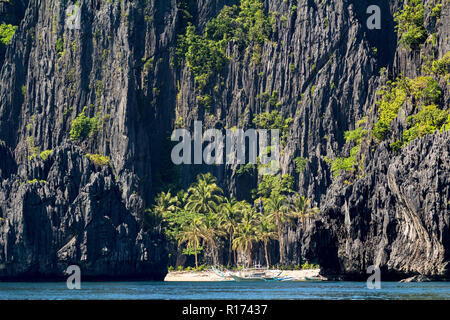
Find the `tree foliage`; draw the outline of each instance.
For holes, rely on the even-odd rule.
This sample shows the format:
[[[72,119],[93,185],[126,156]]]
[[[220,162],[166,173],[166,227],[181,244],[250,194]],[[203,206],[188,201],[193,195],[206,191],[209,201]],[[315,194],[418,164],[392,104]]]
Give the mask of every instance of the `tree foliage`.
[[[450,74],[450,51],[449,51],[440,59],[436,60],[432,62],[432,70],[435,74],[443,76]]]
[[[375,124],[373,128],[372,133],[374,137],[381,141],[386,139],[391,131],[390,127],[391,123],[397,116],[398,112],[405,102],[407,97],[407,93],[404,87],[400,81],[390,82],[376,93],[382,97],[378,102],[377,100],[378,112],[378,120]]]
[[[91,118],[86,116],[85,111],[86,113],[86,106],[81,113],[73,120],[71,125],[70,136],[71,140],[75,141],[79,141],[83,140],[88,137],[92,136],[98,129],[99,121],[97,117],[93,117]]]
[[[293,178],[287,175],[281,176],[264,176],[262,180],[254,194],[256,199],[253,205],[244,200],[238,201],[234,198],[225,197],[214,176],[209,173],[199,175],[196,181],[186,191],[180,191],[173,196],[170,191],[160,193],[155,199],[155,203],[151,209],[147,210],[147,220],[154,228],[154,221],[160,220],[167,238],[180,246],[184,246],[183,253],[195,255],[196,267],[199,262],[199,255],[207,248],[212,257],[214,265],[218,260],[217,254],[219,245],[224,242],[228,244],[228,263],[238,265],[238,251],[247,257],[247,264],[251,265],[253,249],[260,243],[264,248],[266,263],[270,264],[270,252],[269,247],[272,241],[280,241],[280,256],[283,263],[283,236],[286,231],[286,222],[307,217],[311,211],[310,200],[299,196],[292,190]],[[296,199],[302,199],[299,203]],[[315,208],[314,213],[319,209]]]
[[[263,10],[263,3],[259,0],[241,0],[240,5],[224,6],[217,17],[208,22],[203,35],[197,34],[194,26],[189,22],[185,33],[179,37],[177,49],[177,56],[185,59],[194,76],[198,89],[203,90],[213,78],[213,77],[221,72],[228,60],[226,53],[226,49],[231,40],[237,43],[242,47],[249,47],[261,45],[269,37],[271,29],[268,19]]]
[[[424,25],[424,6],[422,0],[406,0],[405,3],[404,8],[398,12],[394,16],[395,20],[397,23],[397,27],[399,42],[406,45],[412,49],[417,49],[420,45],[424,43],[428,35]]]
[[[427,134],[430,134],[442,128],[444,124],[450,125],[450,116],[449,111],[440,109],[435,105],[429,105],[421,108],[421,110],[416,114],[412,116],[408,117],[408,122],[411,127],[403,133],[404,144],[407,144],[413,140],[422,137]]]
[[[293,119],[289,117],[288,118],[284,117],[280,111],[275,110],[271,112],[265,112],[258,114],[254,117],[253,122],[256,127],[260,129],[268,129],[266,130],[276,129],[280,131],[281,136],[280,140],[283,147],[286,143],[289,130],[289,127],[293,121]]]
[[[356,170],[355,167],[357,164],[357,156],[360,149],[359,145],[354,147],[353,147],[350,152],[350,156],[346,157],[338,157],[332,162],[331,169],[333,176],[337,176],[342,172],[346,171],[347,172],[353,172]]]
[[[11,41],[18,27],[10,24],[3,23],[1,24],[0,25],[0,45],[8,45]]]
[[[379,91],[380,98],[377,104],[379,117],[372,130],[372,135],[380,141],[386,140],[390,138],[391,128],[391,123],[397,116],[401,108],[408,102],[417,112],[411,115],[407,118],[407,128],[403,131],[402,138],[396,140],[390,143],[392,150],[397,151],[415,139],[434,132],[438,130],[448,129],[450,124],[448,107],[444,103],[444,90],[448,90],[448,86],[441,86],[448,81],[450,70],[450,52],[446,52],[441,59],[427,61],[423,69],[425,74],[412,79],[407,77],[402,77],[398,78],[394,81],[388,81],[386,85]]]
[[[338,157],[332,161],[331,168],[332,173],[335,177],[344,172],[352,172],[356,171],[357,165],[362,165],[362,163],[358,161],[358,155],[360,151],[361,147],[362,140],[367,136],[367,131],[363,127],[366,123],[367,119],[365,118],[357,122],[357,128],[353,130],[347,131],[344,134],[345,141],[354,145],[350,151],[350,155],[347,157]]]
[[[212,41],[202,36],[196,34],[195,28],[193,25],[189,24],[186,30],[186,34],[184,36],[180,36],[178,52],[184,54],[187,64],[190,68],[194,76],[196,82],[199,89],[203,89],[215,74],[220,73],[225,64],[227,59],[225,54],[225,50],[221,42]]]
[[[308,163],[308,159],[301,157],[296,157],[294,160],[295,165],[295,169],[297,173],[299,173],[303,172],[306,167],[306,166]]]
[[[107,156],[106,156],[99,154],[86,154],[86,158],[88,158],[91,162],[97,166],[109,166],[110,164],[110,158]]]

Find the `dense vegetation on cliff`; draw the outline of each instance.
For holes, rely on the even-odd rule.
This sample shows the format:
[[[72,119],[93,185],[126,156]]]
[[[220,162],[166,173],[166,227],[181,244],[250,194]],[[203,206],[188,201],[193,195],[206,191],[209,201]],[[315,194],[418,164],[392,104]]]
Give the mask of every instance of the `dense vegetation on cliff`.
[[[299,0],[263,0],[76,1],[77,10],[68,12],[70,2],[19,0],[0,1],[0,278],[58,276],[68,264],[80,264],[91,277],[120,275],[126,278],[162,278],[168,266],[193,266],[199,263],[241,265],[252,263],[298,265],[307,261],[319,264],[326,273],[363,275],[368,265],[376,264],[393,276],[421,273],[442,277],[449,275],[449,158],[450,4],[448,0],[343,1]],[[170,158],[172,129],[183,128],[192,133],[197,120],[203,121],[203,129],[279,129],[281,134],[280,168],[274,176],[260,175],[261,164],[174,165]],[[381,29],[369,29],[367,7],[379,5]],[[66,21],[80,13],[79,27],[68,27]]]
[[[222,240],[228,243],[228,249],[227,266],[238,265],[239,261],[236,251],[240,251],[246,258],[247,265],[251,265],[252,253],[255,244],[259,243],[263,245],[266,265],[270,266],[270,255],[267,247],[274,240],[282,241],[287,221],[295,225],[315,216],[318,212],[318,208],[312,207],[310,200],[293,191],[293,178],[288,176],[265,176],[255,192],[255,198],[253,206],[245,200],[238,201],[234,198],[225,197],[223,191],[216,183],[216,179],[210,174],[198,175],[198,180],[186,192],[181,190],[173,197],[170,192],[160,194],[156,199],[156,203],[150,213],[159,216],[163,221],[166,234],[168,238],[181,244],[186,244],[186,249],[182,253],[195,256],[195,266],[198,267],[198,255],[206,246],[212,255],[212,264],[216,265],[218,261],[216,256],[218,247],[222,247]],[[280,242],[279,247],[279,260],[281,264],[285,264],[284,247]],[[150,220],[153,225],[156,221]]]

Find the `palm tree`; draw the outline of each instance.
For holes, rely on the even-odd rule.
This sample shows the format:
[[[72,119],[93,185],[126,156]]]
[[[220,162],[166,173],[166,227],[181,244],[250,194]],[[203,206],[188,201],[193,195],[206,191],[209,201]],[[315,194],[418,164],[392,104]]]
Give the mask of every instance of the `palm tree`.
[[[167,215],[176,211],[176,202],[174,198],[172,198],[170,191],[166,193],[165,192],[161,192],[156,198],[156,202],[154,206],[153,207],[153,211],[154,213],[162,216],[162,217],[166,217]]]
[[[265,216],[263,216],[261,220],[259,222],[258,227],[256,231],[256,234],[257,240],[262,242],[264,246],[264,250],[265,254],[266,264],[269,269],[270,266],[268,250],[268,244],[272,239],[276,239],[278,235],[277,234],[275,230],[276,226]]]
[[[251,264],[251,250],[253,246],[253,242],[256,241],[256,229],[251,220],[245,219],[238,225],[236,235],[233,241],[233,248],[241,251],[242,252],[246,252],[248,257],[248,266],[252,265]]]
[[[240,210],[239,212],[240,203],[234,198],[230,199],[226,198],[220,209],[219,216],[220,214],[220,226],[223,231],[228,235],[229,244],[228,253],[228,266],[230,266],[232,261],[232,252],[233,254],[232,244],[233,238],[236,231],[236,227],[239,220],[239,216]]]
[[[182,229],[179,234],[179,238],[178,240],[180,245],[187,242],[187,248],[189,249],[194,248],[195,262],[196,268],[198,268],[198,249],[202,240],[204,237],[204,218],[200,215],[196,215],[190,222],[190,223],[185,225]]]
[[[319,208],[315,207],[311,208],[311,199],[308,198],[299,194],[297,194],[294,198],[291,204],[291,213],[292,217],[301,219],[302,223],[304,223],[306,217],[307,218],[312,217],[318,214],[319,212]]]
[[[277,234],[279,242],[279,246],[280,262],[282,265],[284,262],[284,240],[283,236],[284,232],[284,224],[288,214],[287,198],[286,196],[276,192],[272,192],[270,198],[264,198],[264,205],[265,203],[264,209],[267,210],[267,218],[273,223],[274,223],[277,229]]]
[[[181,190],[177,192],[177,193],[173,198],[174,204],[177,210],[178,211],[183,209],[187,201],[188,195],[188,193],[183,190]]]
[[[211,251],[213,260],[213,264],[215,265],[217,264],[216,245],[218,237],[222,236],[225,234],[219,226],[219,218],[218,214],[214,213],[210,213],[205,216],[204,223],[202,229],[202,233],[203,237]]]
[[[206,214],[213,212],[217,212],[218,207],[223,201],[223,192],[221,188],[216,184],[216,179],[209,173],[205,174],[200,174],[197,179],[197,182],[192,185],[188,190],[189,194],[189,198],[187,200],[186,209],[197,212],[201,213]]]
[[[198,175],[197,180],[188,190],[189,195],[185,206],[186,210],[203,215],[205,223],[202,229],[202,235],[212,252],[213,262],[215,265],[217,261],[216,256],[216,245],[217,237],[223,234],[218,227],[218,217],[217,213],[223,201],[224,197],[222,196],[223,192],[221,188],[217,186],[215,177],[209,173]]]

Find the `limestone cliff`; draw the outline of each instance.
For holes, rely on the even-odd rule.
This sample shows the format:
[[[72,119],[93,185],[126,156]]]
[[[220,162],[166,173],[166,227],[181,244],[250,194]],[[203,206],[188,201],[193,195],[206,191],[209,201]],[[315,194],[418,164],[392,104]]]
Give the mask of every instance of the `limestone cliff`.
[[[180,125],[192,130],[194,120],[202,120],[206,128],[251,127],[256,114],[276,109],[286,118],[292,118],[281,160],[283,172],[295,176],[296,188],[322,208],[320,216],[286,233],[286,252],[293,265],[305,258],[320,263],[328,273],[362,276],[369,264],[377,264],[389,274],[401,275],[418,273],[447,277],[449,253],[449,133],[437,133],[416,140],[396,153],[384,142],[369,141],[359,152],[364,158],[363,177],[352,175],[333,178],[328,161],[351,151],[343,133],[354,128],[356,122],[366,117],[368,129],[377,121],[376,92],[389,79],[401,75],[416,77],[425,61],[420,50],[407,50],[399,44],[394,26],[394,12],[403,7],[405,1],[317,0],[262,0],[265,14],[271,18],[270,34],[258,48],[245,48],[231,40],[226,47],[228,60],[221,71],[213,75],[205,89],[200,90],[186,61],[177,56],[177,40],[191,22],[199,35],[224,6],[240,2],[220,0],[178,1],[118,1],[80,0],[81,23],[79,29],[66,28],[68,1],[15,1],[14,10],[4,4],[0,5],[1,20],[20,25],[0,60],[0,162],[0,278],[57,276],[68,264],[80,264],[91,277],[112,277],[161,279],[165,273],[167,253],[162,232],[144,221],[144,212],[164,183],[175,183],[186,188],[199,172],[212,171],[226,192],[245,199],[258,182],[258,175],[242,177],[236,173],[237,165],[199,166],[181,166],[174,177],[168,167],[169,148],[167,141],[173,128]],[[443,0],[439,19],[435,20],[428,9],[425,24],[436,43],[423,45],[425,51],[434,50],[438,59],[450,50],[450,5]],[[381,30],[366,29],[367,7],[374,4],[382,8]],[[402,135],[408,117],[414,110],[409,108],[393,123],[394,135]],[[94,122],[96,128],[78,135],[71,131],[74,121]],[[296,156],[307,159],[305,169],[297,173],[293,160]],[[442,105],[449,105],[448,83],[443,83]],[[427,8],[435,2],[426,0]]]

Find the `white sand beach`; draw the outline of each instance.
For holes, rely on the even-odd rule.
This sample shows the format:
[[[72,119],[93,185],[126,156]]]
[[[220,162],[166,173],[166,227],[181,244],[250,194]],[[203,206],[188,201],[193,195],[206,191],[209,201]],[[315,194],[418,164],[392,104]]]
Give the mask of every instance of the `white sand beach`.
[[[211,270],[205,271],[170,271],[165,277],[164,281],[191,281],[195,282],[202,281],[226,281],[220,276]],[[282,271],[279,277],[291,277],[295,280],[300,281],[304,281],[307,276],[309,278],[320,275],[319,274],[320,269],[312,269],[308,270],[290,270]]]

